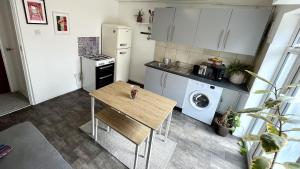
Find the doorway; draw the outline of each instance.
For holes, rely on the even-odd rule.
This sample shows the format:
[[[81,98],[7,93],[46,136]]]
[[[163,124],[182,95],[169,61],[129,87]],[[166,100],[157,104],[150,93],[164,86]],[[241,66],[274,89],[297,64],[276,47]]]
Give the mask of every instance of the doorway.
[[[10,0],[0,0],[0,117],[24,108],[30,106],[28,95],[28,88],[26,83],[24,70],[21,56],[21,52],[19,49],[19,45],[17,37],[16,28],[14,24],[13,15],[10,4]]]
[[[7,76],[5,66],[3,61],[1,49],[0,51],[0,94],[6,93],[10,92],[10,89]]]

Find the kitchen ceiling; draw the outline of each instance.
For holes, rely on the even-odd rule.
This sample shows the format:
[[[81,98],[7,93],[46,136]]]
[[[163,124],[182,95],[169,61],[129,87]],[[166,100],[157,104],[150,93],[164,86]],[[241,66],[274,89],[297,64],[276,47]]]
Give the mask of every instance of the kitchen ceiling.
[[[263,6],[271,6],[273,1],[274,0],[118,0],[121,2],[156,2],[173,3],[192,3],[209,4],[215,4],[232,5],[246,5]]]

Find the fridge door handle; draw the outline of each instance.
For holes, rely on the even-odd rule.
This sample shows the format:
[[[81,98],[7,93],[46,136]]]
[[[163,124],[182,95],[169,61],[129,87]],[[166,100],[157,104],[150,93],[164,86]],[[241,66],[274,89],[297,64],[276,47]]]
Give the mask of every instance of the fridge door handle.
[[[127,54],[127,52],[120,52],[119,54],[124,55],[122,54]]]
[[[121,47],[126,46],[127,46],[127,43],[121,43],[120,46],[123,46]]]

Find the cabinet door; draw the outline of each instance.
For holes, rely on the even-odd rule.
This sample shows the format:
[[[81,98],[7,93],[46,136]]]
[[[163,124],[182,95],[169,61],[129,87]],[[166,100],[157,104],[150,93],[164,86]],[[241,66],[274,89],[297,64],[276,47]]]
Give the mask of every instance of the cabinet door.
[[[163,87],[164,85],[163,94],[164,96],[171,99],[176,101],[177,103],[177,105],[175,106],[182,108],[184,100],[188,82],[188,78],[169,73],[168,72],[164,78],[164,80]]]
[[[254,8],[252,9],[234,9],[232,13],[228,28],[228,29],[225,35],[223,47],[223,51],[254,56],[256,53],[266,26],[271,12],[271,8]]]
[[[153,21],[152,28],[152,34],[151,36],[153,40],[161,41],[165,41],[166,42],[170,40],[170,36],[171,28],[174,18],[175,10],[175,8],[155,8]]]
[[[146,72],[145,76],[144,87],[145,89],[158,94],[161,95],[162,95],[162,85],[164,72],[159,70],[148,67],[146,67]]]
[[[228,24],[232,10],[233,9],[220,9],[216,8],[216,9],[211,8],[209,9],[202,9],[201,12],[199,20],[198,25],[194,46],[198,48],[202,48],[214,50],[219,50],[222,44],[221,44],[223,40]]]
[[[200,9],[182,8],[176,8],[174,23],[171,29],[172,36],[171,41],[175,43],[190,45],[193,45],[194,40],[197,29],[197,25],[199,18],[200,13]]]

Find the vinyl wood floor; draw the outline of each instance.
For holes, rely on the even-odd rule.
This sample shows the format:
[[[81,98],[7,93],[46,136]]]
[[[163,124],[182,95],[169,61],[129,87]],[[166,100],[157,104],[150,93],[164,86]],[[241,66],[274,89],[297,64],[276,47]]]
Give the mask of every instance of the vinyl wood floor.
[[[113,169],[120,169],[127,168],[100,146],[98,145],[85,134],[79,130],[79,127],[90,120],[90,99],[86,91],[79,90],[74,92],[61,96],[35,106],[30,107],[2,117],[0,117],[0,131],[20,122],[29,121],[33,123],[46,137],[70,164],[76,169],[86,168]],[[170,132],[170,139],[178,143],[174,154],[168,166],[168,169],[246,169],[246,158],[239,154],[239,147],[237,144],[237,139],[233,137],[228,137],[224,138],[216,135],[210,127],[200,122],[188,117],[177,111],[174,111]],[[95,109],[101,109],[101,104],[97,103]]]

